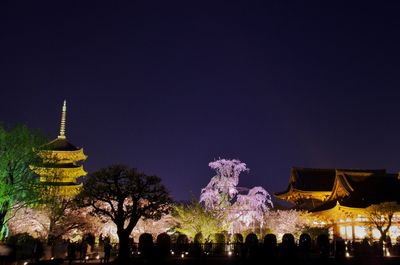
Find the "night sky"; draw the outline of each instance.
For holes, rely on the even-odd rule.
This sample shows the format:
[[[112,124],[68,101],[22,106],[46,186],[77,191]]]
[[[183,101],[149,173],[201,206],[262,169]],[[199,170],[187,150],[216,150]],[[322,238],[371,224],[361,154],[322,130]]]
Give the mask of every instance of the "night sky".
[[[241,176],[240,186],[262,186],[270,192],[283,191],[287,185],[291,167],[384,168],[391,172],[399,172],[400,165],[400,6],[391,5],[388,1],[340,3],[336,1],[291,1],[240,1],[180,1],[125,1],[51,1],[1,1],[0,6],[0,121],[10,124],[22,123],[34,128],[39,128],[50,138],[55,138],[59,130],[62,100],[68,100],[67,138],[74,144],[83,148],[88,157],[84,167],[90,172],[114,163],[126,164],[162,178],[176,200],[188,200],[192,193],[196,196],[214,174],[207,163],[218,158],[238,158],[249,166],[250,172]]]

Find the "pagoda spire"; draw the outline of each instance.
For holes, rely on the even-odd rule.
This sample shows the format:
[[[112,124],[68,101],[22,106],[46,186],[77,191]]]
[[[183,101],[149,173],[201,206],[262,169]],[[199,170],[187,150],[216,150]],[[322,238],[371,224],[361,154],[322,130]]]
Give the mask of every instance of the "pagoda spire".
[[[66,137],[65,134],[66,118],[66,109],[67,111],[66,104],[66,100],[64,100],[62,110],[61,123],[60,128],[60,132],[58,138],[63,139],[67,138]]]

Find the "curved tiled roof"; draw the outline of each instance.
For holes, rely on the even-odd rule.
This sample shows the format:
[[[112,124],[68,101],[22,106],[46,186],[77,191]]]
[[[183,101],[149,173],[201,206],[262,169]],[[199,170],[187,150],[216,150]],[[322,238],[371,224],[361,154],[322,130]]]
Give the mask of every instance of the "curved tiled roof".
[[[290,179],[289,184],[285,191],[280,192],[276,192],[275,195],[280,196],[278,195],[284,194],[288,192],[292,189],[303,191],[331,191],[334,183],[336,173],[336,169],[305,168],[293,167],[291,171]]]
[[[376,171],[369,175],[346,174],[341,174],[339,178],[343,178],[349,186],[347,187],[348,195],[343,197],[331,195],[333,199],[326,202],[319,206],[310,210],[310,212],[316,212],[333,209],[338,201],[342,207],[343,206],[354,208],[366,208],[373,204],[377,204],[394,201],[400,203],[400,181],[397,174],[388,174],[383,171]],[[359,170],[360,173],[364,173],[364,171]]]
[[[72,144],[65,138],[57,138],[52,141],[42,146],[42,150],[55,151],[76,151],[81,149]]]

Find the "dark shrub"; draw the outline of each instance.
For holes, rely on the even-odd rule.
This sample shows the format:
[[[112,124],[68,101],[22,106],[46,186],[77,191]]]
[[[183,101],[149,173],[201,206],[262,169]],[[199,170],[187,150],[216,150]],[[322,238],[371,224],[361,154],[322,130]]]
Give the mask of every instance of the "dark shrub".
[[[245,239],[245,244],[248,245],[254,245],[258,244],[258,239],[256,234],[252,233],[251,233],[247,235]]]
[[[239,233],[235,233],[232,238],[232,242],[235,243],[243,243],[243,238],[242,234]]]
[[[198,243],[200,244],[204,243],[204,238],[202,233],[200,232],[201,233],[197,233],[194,238],[194,243]]]
[[[204,238],[201,232],[199,233],[197,233],[194,238],[194,242],[191,249],[191,253],[194,257],[198,257],[202,255],[203,251],[202,245],[204,242]]]
[[[225,238],[224,234],[220,233],[215,233],[213,237],[213,253],[216,254],[223,254],[225,250]]]
[[[176,252],[179,256],[181,254],[189,251],[189,240],[187,236],[183,234],[181,234],[177,237],[176,244]]]
[[[165,233],[162,233],[158,235],[156,240],[157,244],[157,248],[158,256],[161,258],[165,258],[169,256],[170,255],[171,243],[171,239],[169,235]]]
[[[243,249],[243,242],[244,240],[242,234],[237,233],[233,235],[232,240],[232,249],[235,256],[240,255],[242,253]]]
[[[267,234],[264,238],[264,245],[268,247],[276,247],[277,245],[277,239],[275,235],[273,234]]]
[[[267,258],[272,259],[276,259],[278,255],[278,251],[277,240],[276,236],[273,234],[267,234],[264,238],[264,254]]]
[[[43,255],[43,246],[40,240],[38,239],[33,238],[33,237],[26,233],[21,233],[23,234],[17,234],[13,236],[12,236],[7,240],[7,244],[8,244],[13,248],[15,252],[15,256],[17,260],[26,259],[33,259],[33,258],[37,260]]]
[[[245,245],[247,256],[251,258],[256,258],[256,257],[258,253],[258,239],[256,234],[252,233],[251,233],[247,235],[245,239]]]
[[[287,233],[283,235],[282,240],[281,249],[282,253],[282,257],[285,259],[291,260],[295,258],[296,256],[296,247],[295,240],[293,235],[289,233]]]
[[[178,244],[185,245],[189,243],[189,241],[188,237],[184,234],[179,234],[176,240],[177,245]]]
[[[306,233],[304,233],[300,235],[299,242],[299,249],[300,253],[303,257],[304,258],[308,259],[309,258],[312,244],[312,240],[310,235]]]
[[[346,254],[346,247],[345,242],[342,237],[337,237],[339,238],[336,238],[334,243],[335,243],[334,249],[335,253],[334,254],[336,259],[344,259]]]
[[[147,233],[144,233],[140,235],[139,240],[139,250],[143,256],[147,258],[151,256],[153,249],[153,238],[151,234]]]
[[[330,247],[329,244],[329,236],[326,234],[320,234],[317,238],[317,246],[319,253],[320,257],[323,258],[328,258],[329,254]]]

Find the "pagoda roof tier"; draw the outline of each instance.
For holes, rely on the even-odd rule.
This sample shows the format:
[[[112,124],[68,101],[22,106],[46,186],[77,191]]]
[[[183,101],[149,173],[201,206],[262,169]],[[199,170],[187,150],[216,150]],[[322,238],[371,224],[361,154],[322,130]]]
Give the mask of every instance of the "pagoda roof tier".
[[[51,163],[47,164],[44,164],[40,166],[43,168],[48,168],[49,170],[55,168],[77,168],[81,167],[81,165],[72,163],[61,163],[53,164],[55,163]]]
[[[60,187],[67,186],[76,187],[84,185],[82,183],[72,182],[42,182],[43,185],[49,186]]]
[[[82,187],[82,183],[75,183],[71,182],[69,183],[51,182],[43,182],[42,184],[46,186],[47,188],[54,189],[58,196],[65,197],[73,197],[75,196],[81,191]]]
[[[82,148],[72,151],[66,151],[46,150],[42,150],[38,151],[38,154],[42,159],[44,163],[55,164],[59,163],[64,164],[71,163],[79,161],[83,161],[87,159],[87,157],[84,153]]]
[[[72,144],[65,138],[63,138],[57,137],[57,138],[46,144],[42,146],[42,150],[53,151],[76,151],[81,149]]]
[[[51,180],[49,179],[58,180],[63,182],[67,181],[64,179],[72,179],[74,180],[79,177],[84,176],[88,173],[84,170],[82,165],[75,167],[47,167],[31,166],[31,168],[34,172],[40,176],[42,182],[42,178],[46,180]]]

